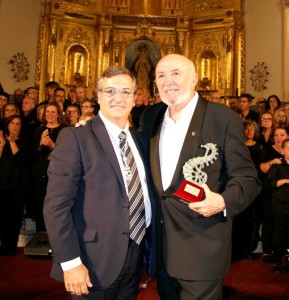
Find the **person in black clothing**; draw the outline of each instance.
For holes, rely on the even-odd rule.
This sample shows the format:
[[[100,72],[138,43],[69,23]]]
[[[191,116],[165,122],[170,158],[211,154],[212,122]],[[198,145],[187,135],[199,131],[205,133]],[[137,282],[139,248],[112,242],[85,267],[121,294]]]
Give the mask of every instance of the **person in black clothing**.
[[[260,239],[259,234],[261,211],[261,200],[259,194],[254,201],[240,214],[234,218],[233,225],[233,238],[232,242],[233,248],[232,256],[233,260],[246,258],[250,260],[254,258],[253,252],[256,248]],[[251,157],[259,174],[260,174],[259,164],[262,146],[258,141],[259,132],[259,128],[256,122],[249,120],[247,120],[243,123],[244,127],[245,141],[246,145],[250,152]]]
[[[132,109],[131,113],[132,123],[133,127],[137,130],[138,128],[139,130],[140,120],[142,113],[147,106],[145,105],[145,101],[146,93],[149,93],[144,88],[138,87],[140,88],[137,88],[135,96],[135,105]]]
[[[274,128],[273,123],[274,119],[273,115],[269,112],[265,112],[261,113],[259,122],[260,134],[258,140],[259,144],[260,142],[261,144],[264,149],[267,145],[270,146],[274,144],[273,134]]]
[[[270,146],[264,147],[261,154],[260,164],[260,168],[262,176],[261,179],[263,183],[261,194],[262,204],[263,208],[262,215],[262,231],[261,236],[263,252],[263,261],[267,263],[272,263],[274,259],[273,254],[273,226],[274,226],[272,210],[272,190],[270,185],[268,185],[267,175],[271,167],[276,164],[279,165],[282,163],[282,157],[283,153],[282,144],[283,141],[288,138],[289,134],[289,129],[282,127],[276,127],[273,134],[274,140],[274,144]]]
[[[282,258],[288,243],[287,238],[288,238],[289,224],[289,160],[289,139],[285,139],[282,143],[283,154],[282,163],[280,164],[275,164],[270,168],[267,179],[269,184],[272,189],[272,207],[274,223],[273,232],[273,249],[275,261],[275,265],[273,271],[274,273],[278,274],[281,272]]]
[[[43,218],[43,204],[46,193],[47,181],[48,183],[47,171],[49,163],[48,157],[53,148],[54,148],[57,137],[61,129],[65,127],[62,121],[62,112],[57,102],[49,104],[45,106],[43,114],[43,124],[36,129],[35,134],[35,161],[32,170],[35,202],[36,218],[36,231],[46,231]]]
[[[28,166],[27,162],[28,154],[28,149],[26,141],[20,134],[22,123],[20,116],[12,115],[5,120],[4,125],[4,131],[0,130],[0,236],[1,240],[0,255],[15,255],[17,250],[17,244],[22,222],[24,207],[23,194],[28,185]]]
[[[259,120],[259,114],[251,109],[253,99],[252,95],[248,94],[242,94],[239,99],[239,101],[238,106],[240,111],[240,115],[242,119],[242,121],[249,120],[255,121],[257,124]]]

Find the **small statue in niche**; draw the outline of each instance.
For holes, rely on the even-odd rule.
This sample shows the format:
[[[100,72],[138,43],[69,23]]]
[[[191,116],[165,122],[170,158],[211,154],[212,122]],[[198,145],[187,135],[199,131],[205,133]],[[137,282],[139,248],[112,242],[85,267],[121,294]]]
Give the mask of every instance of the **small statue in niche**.
[[[149,50],[150,50],[148,45],[144,43],[138,45],[138,50],[139,54],[136,59],[134,65],[134,70],[136,75],[137,81],[137,85],[140,87],[146,88],[146,89],[150,90],[151,82],[150,78],[151,74],[151,72],[153,69],[153,64],[149,56]]]

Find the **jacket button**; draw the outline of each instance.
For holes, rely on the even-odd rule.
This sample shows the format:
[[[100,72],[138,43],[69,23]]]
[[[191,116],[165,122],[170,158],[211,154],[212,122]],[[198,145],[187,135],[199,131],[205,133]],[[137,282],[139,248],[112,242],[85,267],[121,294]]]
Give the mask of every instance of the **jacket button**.
[[[122,236],[127,237],[129,236],[129,232],[126,231],[122,233]]]

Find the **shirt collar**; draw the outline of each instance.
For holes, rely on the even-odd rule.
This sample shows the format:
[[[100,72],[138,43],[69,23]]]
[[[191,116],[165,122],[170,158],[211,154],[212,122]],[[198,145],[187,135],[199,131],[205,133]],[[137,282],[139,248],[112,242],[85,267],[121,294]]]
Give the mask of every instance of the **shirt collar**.
[[[195,93],[193,97],[181,111],[181,116],[177,122],[179,122],[183,120],[191,119],[194,113],[198,100],[199,96],[198,92],[195,91]],[[169,114],[169,107],[168,107],[165,113],[165,119],[170,119]]]
[[[113,138],[114,140],[118,141],[119,137],[119,135],[123,130],[127,135],[129,127],[129,123],[127,121],[125,128],[123,129],[120,128],[112,122],[107,119],[102,113],[103,112],[99,111],[99,116],[103,122],[108,132]]]

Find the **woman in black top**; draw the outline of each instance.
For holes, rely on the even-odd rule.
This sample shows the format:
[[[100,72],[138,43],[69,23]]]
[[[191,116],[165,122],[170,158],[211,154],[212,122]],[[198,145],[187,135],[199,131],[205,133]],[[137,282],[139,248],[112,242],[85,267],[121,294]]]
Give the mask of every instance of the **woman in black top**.
[[[289,219],[289,153],[289,139],[285,139],[282,144],[283,153],[282,164],[273,164],[268,173],[267,181],[272,190],[272,207],[274,224],[273,231],[273,247],[275,262],[276,263],[273,272],[277,274],[281,273],[282,257],[287,247],[288,243]]]
[[[33,175],[33,181],[35,202],[36,224],[36,231],[46,231],[42,212],[43,208],[43,204],[46,193],[46,189],[48,181],[47,172],[48,167],[49,163],[48,157],[55,145],[56,140],[59,133],[61,129],[65,127],[62,121],[62,111],[57,102],[49,104],[45,106],[42,119],[42,125],[37,128],[35,132],[35,160],[32,171]]]
[[[273,257],[272,253],[273,227],[272,204],[272,190],[270,186],[267,182],[267,174],[272,165],[277,164],[281,164],[282,160],[283,153],[282,144],[283,140],[287,139],[289,135],[289,130],[285,127],[276,127],[273,136],[274,140],[274,144],[270,146],[265,147],[262,151],[260,168],[262,176],[263,187],[262,188],[261,194],[263,206],[263,220],[262,233],[261,237],[263,250],[263,260],[266,262],[272,262]]]
[[[12,115],[5,120],[4,125],[4,130],[0,132],[0,232],[1,240],[0,255],[15,255],[17,250],[17,244],[23,217],[24,207],[23,195],[28,183],[28,167],[27,163],[28,155],[28,148],[26,140],[22,138],[20,134],[22,123],[20,116]]]

